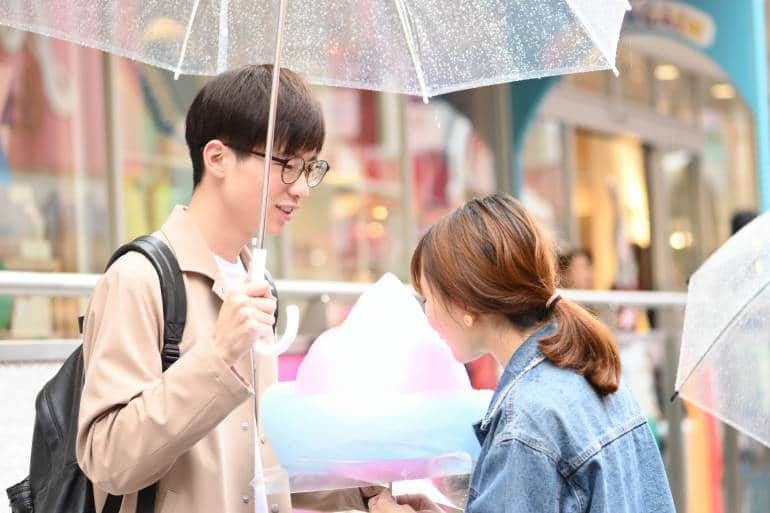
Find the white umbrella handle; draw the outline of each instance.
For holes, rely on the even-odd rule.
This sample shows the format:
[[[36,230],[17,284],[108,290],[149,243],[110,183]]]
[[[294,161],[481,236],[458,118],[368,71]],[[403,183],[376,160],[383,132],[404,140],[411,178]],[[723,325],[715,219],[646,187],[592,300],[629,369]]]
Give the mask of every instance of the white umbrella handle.
[[[286,352],[295,340],[298,332],[299,318],[299,308],[292,304],[285,307],[286,319],[286,327],[284,333],[280,337],[276,334],[276,343],[271,343],[265,342],[260,339],[256,340],[253,345],[253,350],[261,355],[276,356]],[[267,250],[262,248],[252,248],[252,259],[250,271],[250,277],[252,281],[264,279],[266,264]]]

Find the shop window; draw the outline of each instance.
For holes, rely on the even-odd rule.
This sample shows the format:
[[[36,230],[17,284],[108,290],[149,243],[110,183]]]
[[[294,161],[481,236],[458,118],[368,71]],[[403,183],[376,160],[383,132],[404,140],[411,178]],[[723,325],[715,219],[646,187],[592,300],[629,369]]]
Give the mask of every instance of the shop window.
[[[175,80],[171,72],[125,59],[116,59],[116,104],[114,109],[118,116],[118,153],[120,157],[119,170],[123,180],[124,226],[126,240],[152,232],[160,227],[176,204],[187,204],[192,194],[192,169],[184,134],[186,111],[206,78],[182,76]]]
[[[568,222],[568,217],[572,214],[569,210],[568,192],[566,189],[563,126],[559,121],[546,118],[539,118],[529,131],[523,153],[523,188],[522,201],[541,223],[551,231],[563,246],[569,245],[570,236]]]
[[[408,146],[410,156],[413,196],[412,200],[415,213],[416,235],[420,234],[451,210],[473,196],[492,193],[495,189],[494,158],[491,148],[474,128],[470,120],[445,101],[438,99],[426,105],[413,97],[407,105],[406,123]]]
[[[692,155],[684,151],[669,151],[661,153],[661,169],[669,208],[668,223],[665,240],[668,245],[671,265],[671,286],[676,289],[686,290],[688,279],[700,264],[698,248],[702,243],[698,222],[701,213],[697,195],[698,188],[697,177]]]
[[[650,64],[648,59],[643,55],[627,48],[621,48],[618,53],[617,64],[620,74],[618,78],[621,97],[625,99],[640,105],[648,106],[652,106],[652,91],[653,87],[651,79]]]
[[[606,289],[614,288],[631,289],[640,287],[639,259],[637,253],[650,246],[650,225],[644,151],[640,141],[632,137],[613,136],[585,130],[577,130],[575,137],[575,186],[573,194],[574,211],[578,224],[580,245],[593,254],[594,282],[595,288]]]
[[[346,281],[374,281],[386,272],[395,272],[402,280],[408,280],[409,257],[420,233],[471,194],[492,192],[494,185],[494,163],[491,151],[474,130],[469,120],[444,101],[435,98],[428,104],[395,96],[341,88],[316,88],[323,106],[327,124],[327,139],[323,152],[332,169],[323,185],[313,192],[298,213],[285,237],[286,248],[284,276],[297,279],[330,279]],[[409,168],[403,171],[401,161],[404,150],[409,154]],[[402,146],[402,134],[408,142],[407,149]]]
[[[654,97],[655,109],[659,114],[672,117],[684,123],[694,124],[696,112],[695,96],[692,92],[696,85],[693,75],[675,65],[659,62],[654,65],[653,72],[655,99]]]
[[[711,253],[730,236],[730,217],[739,210],[756,210],[758,206],[758,187],[756,175],[754,123],[752,116],[733,85],[725,81],[705,80],[701,83],[700,94],[701,107],[700,122],[704,139],[701,165],[703,180],[708,193],[712,200],[709,204],[709,215],[714,227],[704,247],[704,256]]]
[[[103,86],[101,78],[101,53],[57,40],[3,28],[0,32],[0,200],[3,214],[0,218],[0,268],[19,271],[84,272],[98,271],[109,251],[105,176],[106,162],[104,133]],[[77,335],[77,318],[80,308],[78,299],[18,296],[0,298],[0,331],[2,338],[69,338]]]
[[[597,72],[576,73],[567,75],[561,80],[569,87],[601,95],[605,95],[609,94],[609,81],[612,73],[604,71],[595,71]]]

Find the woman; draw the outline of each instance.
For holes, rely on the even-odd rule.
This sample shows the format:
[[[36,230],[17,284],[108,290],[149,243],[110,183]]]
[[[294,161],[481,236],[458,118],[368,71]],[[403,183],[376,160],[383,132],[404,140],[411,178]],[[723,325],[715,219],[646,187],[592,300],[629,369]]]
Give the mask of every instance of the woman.
[[[473,513],[517,512],[552,512],[663,513],[675,511],[660,455],[647,423],[631,393],[621,384],[619,352],[608,329],[577,305],[560,297],[556,289],[556,260],[553,244],[522,205],[508,195],[495,195],[470,201],[434,225],[419,242],[412,259],[411,272],[415,288],[426,300],[426,313],[433,327],[443,336],[458,361],[467,362],[490,352],[505,369],[484,419],[475,428],[482,448],[472,475],[466,511]],[[386,491],[369,501],[371,513],[442,511],[424,497],[407,496],[395,499]]]

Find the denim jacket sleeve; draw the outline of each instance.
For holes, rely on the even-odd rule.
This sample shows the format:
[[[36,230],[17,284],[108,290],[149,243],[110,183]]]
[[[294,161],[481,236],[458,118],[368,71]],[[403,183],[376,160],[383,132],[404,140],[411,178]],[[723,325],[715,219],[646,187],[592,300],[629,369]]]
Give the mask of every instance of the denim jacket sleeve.
[[[493,444],[483,462],[483,468],[478,477],[480,482],[471,484],[468,513],[494,512],[507,513],[518,513],[526,511],[539,512],[556,512],[576,511],[577,501],[571,485],[558,471],[557,463],[551,455],[516,438],[512,438]]]

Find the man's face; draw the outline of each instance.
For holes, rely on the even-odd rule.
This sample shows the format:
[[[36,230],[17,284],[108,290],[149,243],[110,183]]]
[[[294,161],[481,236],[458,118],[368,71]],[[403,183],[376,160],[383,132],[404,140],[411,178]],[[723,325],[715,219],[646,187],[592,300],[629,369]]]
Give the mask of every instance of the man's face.
[[[235,159],[233,169],[226,177],[224,190],[228,208],[238,225],[253,235],[258,232],[265,158],[251,154],[247,154],[239,159]],[[294,216],[302,201],[309,196],[310,189],[307,183],[307,177],[304,171],[293,184],[284,184],[281,177],[282,164],[273,161],[271,166],[267,202],[266,234],[277,235]],[[305,152],[299,154],[307,163],[316,158],[315,152]],[[296,156],[276,153],[275,157],[288,158]]]

